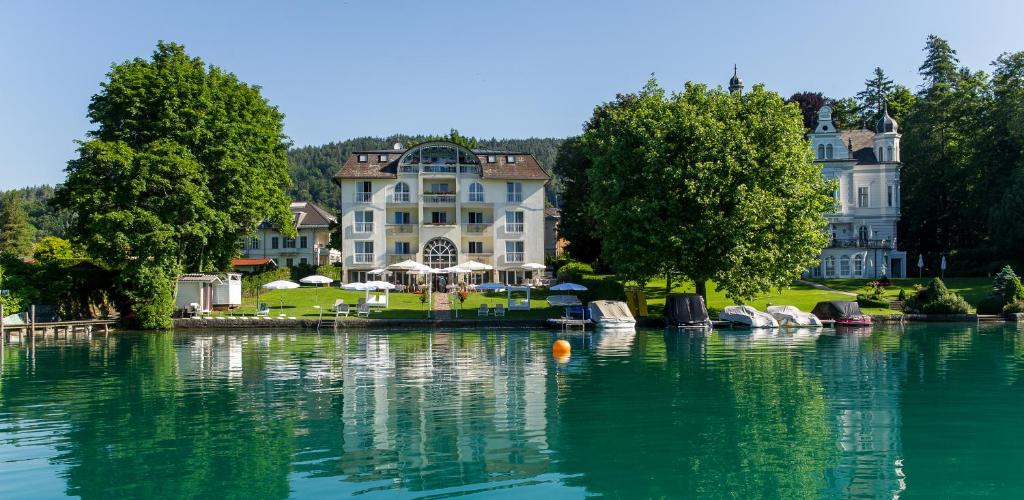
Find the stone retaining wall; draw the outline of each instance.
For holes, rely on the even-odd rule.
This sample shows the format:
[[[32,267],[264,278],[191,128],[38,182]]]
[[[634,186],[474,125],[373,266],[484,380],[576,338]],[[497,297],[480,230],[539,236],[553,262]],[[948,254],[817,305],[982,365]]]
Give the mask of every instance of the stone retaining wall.
[[[504,319],[465,319],[443,320],[421,319],[340,319],[336,321],[332,318],[320,322],[321,328],[373,329],[390,328],[543,328],[548,326],[544,320]],[[241,329],[264,328],[292,328],[315,329],[319,322],[315,319],[269,319],[265,318],[249,319],[184,318],[174,320],[174,329]]]

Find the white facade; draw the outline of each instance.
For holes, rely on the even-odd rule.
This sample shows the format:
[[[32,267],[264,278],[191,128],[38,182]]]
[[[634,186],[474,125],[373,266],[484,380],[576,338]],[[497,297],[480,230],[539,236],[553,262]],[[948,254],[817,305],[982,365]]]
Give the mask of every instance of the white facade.
[[[341,259],[340,251],[330,248],[330,225],[337,220],[325,210],[309,202],[292,202],[290,206],[297,233],[296,238],[286,238],[274,227],[267,223],[262,224],[257,230],[256,234],[242,241],[242,255],[246,258],[269,258],[279,267],[292,267],[296,265],[328,265],[333,264]]]
[[[898,238],[897,227],[900,217],[900,135],[895,121],[885,113],[874,130],[837,130],[832,121],[832,109],[824,105],[818,113],[818,124],[809,137],[816,161],[821,162],[823,175],[828,179],[837,181],[838,187],[835,193],[836,211],[828,215],[831,243],[822,253],[820,265],[809,270],[810,277],[837,278],[851,278],[906,277],[906,254],[897,249]]]
[[[341,190],[343,211],[341,215],[343,275],[346,282],[363,280],[365,271],[385,267],[409,259],[437,268],[451,267],[471,260],[494,266],[495,270],[475,279],[507,281],[505,271],[520,271],[524,263],[544,263],[544,187],[548,179],[531,155],[523,153],[474,151],[446,142],[420,144],[412,149],[355,153],[336,178]]]

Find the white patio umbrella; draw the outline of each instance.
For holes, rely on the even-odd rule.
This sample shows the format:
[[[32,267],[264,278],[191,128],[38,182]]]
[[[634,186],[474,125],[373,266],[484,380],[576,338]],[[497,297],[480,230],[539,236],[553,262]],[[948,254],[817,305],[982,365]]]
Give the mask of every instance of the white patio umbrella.
[[[386,269],[380,268],[379,269],[375,269],[368,272],[367,274],[372,275],[377,275],[386,276],[392,274],[392,272]]]
[[[329,284],[333,282],[333,279],[322,275],[312,275],[299,279],[300,283],[318,285]],[[314,293],[314,302],[319,306],[318,297],[318,289]]]
[[[460,266],[451,266],[451,267],[440,269],[439,272],[446,273],[465,274],[471,272],[469,269],[464,268]]]
[[[508,286],[503,284],[497,283],[485,283],[480,285],[477,285],[476,290],[493,291],[503,290]]]
[[[367,289],[380,290],[391,290],[395,288],[394,284],[384,281],[369,281],[364,284],[368,287],[373,287]]]
[[[333,279],[322,275],[312,275],[299,279],[300,283],[309,284],[329,284],[333,282]]]
[[[519,267],[524,269],[532,271],[536,271],[545,270],[546,266],[542,264],[536,263],[526,263]]]
[[[458,265],[458,267],[472,271],[486,271],[493,270],[493,266],[476,261],[472,260],[463,263]]]
[[[357,282],[353,283],[349,283],[342,286],[343,289],[353,291],[366,291],[373,288],[366,283]]]
[[[924,264],[923,255],[919,253],[919,257],[917,263],[917,267],[919,267],[919,279],[923,274],[923,270]]]
[[[411,270],[415,269],[419,266],[422,266],[422,264],[411,259],[407,259],[407,260],[388,266],[390,269],[399,270]]]
[[[942,256],[940,266],[942,279],[943,277],[944,279],[944,271],[946,270],[947,266],[946,258],[943,254]]]
[[[299,284],[286,280],[276,280],[262,285],[262,289],[273,290],[283,290],[299,288],[300,286]],[[280,300],[281,309],[283,310],[283,296]],[[259,306],[257,303],[257,309]]]
[[[588,289],[586,286],[574,283],[561,283],[550,287],[550,291],[587,291]]]

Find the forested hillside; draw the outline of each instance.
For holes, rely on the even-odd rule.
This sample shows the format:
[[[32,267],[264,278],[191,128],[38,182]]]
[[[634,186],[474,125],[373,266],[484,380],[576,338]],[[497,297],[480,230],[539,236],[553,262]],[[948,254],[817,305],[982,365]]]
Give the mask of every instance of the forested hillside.
[[[316,146],[306,146],[291,149],[288,154],[293,184],[291,195],[293,199],[311,201],[321,205],[335,212],[340,211],[340,190],[331,180],[352,151],[368,149],[389,149],[397,141],[407,146],[435,138],[427,136],[392,135],[388,137],[362,137]],[[558,147],[564,139],[552,138],[496,139],[461,138],[468,143],[477,148],[511,150],[532,153],[546,170],[550,173],[554,165]],[[550,200],[557,181],[551,183],[548,190]]]

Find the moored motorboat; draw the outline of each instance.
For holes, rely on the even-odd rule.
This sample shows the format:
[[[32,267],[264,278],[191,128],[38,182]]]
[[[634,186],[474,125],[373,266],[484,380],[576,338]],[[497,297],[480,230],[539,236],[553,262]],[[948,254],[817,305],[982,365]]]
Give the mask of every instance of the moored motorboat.
[[[833,320],[836,326],[868,326],[872,325],[872,321],[871,317],[862,313],[857,302],[851,301],[824,301],[817,304],[811,312],[821,320]]]
[[[766,308],[766,312],[776,319],[780,326],[785,327],[821,327],[822,323],[818,317],[813,314],[800,311],[797,307],[788,305],[770,306]]]
[[[588,306],[591,321],[599,328],[635,328],[636,321],[625,302],[606,300],[597,300],[589,303]]]
[[[726,306],[719,314],[719,319],[737,325],[753,328],[777,328],[779,325],[775,318],[768,314],[757,310],[750,306],[742,305]]]

